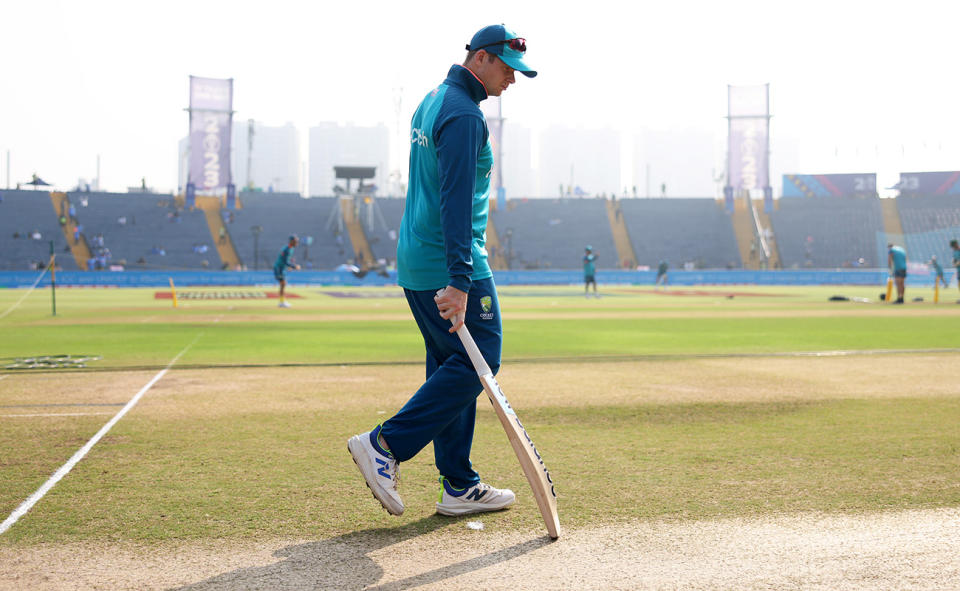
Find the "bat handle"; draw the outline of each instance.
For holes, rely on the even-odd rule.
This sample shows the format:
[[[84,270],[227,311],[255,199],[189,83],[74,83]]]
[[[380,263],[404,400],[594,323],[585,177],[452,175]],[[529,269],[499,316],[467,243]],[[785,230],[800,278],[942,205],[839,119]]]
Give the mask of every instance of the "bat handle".
[[[474,367],[476,372],[480,376],[493,374],[483,357],[472,336],[464,323],[456,332],[461,341]],[[452,317],[451,321],[452,325],[456,323],[457,317]]]

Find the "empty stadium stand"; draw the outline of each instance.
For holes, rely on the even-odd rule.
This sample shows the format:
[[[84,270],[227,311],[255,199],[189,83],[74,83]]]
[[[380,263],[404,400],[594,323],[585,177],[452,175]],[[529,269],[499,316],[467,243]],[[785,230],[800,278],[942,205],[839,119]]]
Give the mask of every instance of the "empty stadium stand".
[[[692,262],[697,268],[741,268],[743,264],[731,218],[720,203],[712,198],[626,199],[611,202],[601,199],[514,199],[498,211],[491,210],[490,219],[509,269],[581,269],[584,246],[593,245],[600,269],[622,269],[627,237],[638,264],[654,267],[664,259],[675,269]],[[219,224],[210,224],[201,209],[184,210],[182,201],[170,194],[74,192],[64,196],[43,191],[0,190],[0,270],[27,270],[49,261],[49,242],[53,240],[60,268],[74,270],[86,266],[71,255],[72,222],[61,228],[56,207],[72,206],[85,243],[92,252],[100,249],[96,237],[101,234],[112,255],[110,262],[132,270],[169,269],[218,270],[224,267],[216,245]],[[903,242],[911,261],[925,262],[934,254],[947,265],[951,259],[949,240],[960,237],[960,197],[937,195],[933,196],[904,196],[886,202],[874,197],[782,198],[761,225],[772,227],[783,268],[833,268],[853,266],[880,268],[886,267],[886,241]],[[210,210],[222,218],[240,262],[247,269],[270,269],[290,234],[297,233],[302,240],[295,259],[307,269],[332,270],[344,263],[354,262],[353,246],[336,197],[303,198],[295,193],[241,193],[237,210]],[[395,262],[397,240],[405,199],[380,198],[369,202],[360,200],[356,212],[374,258]],[[902,223],[902,234],[890,234],[891,210]],[[616,244],[612,228],[620,228],[621,244]],[[194,248],[205,244],[206,252],[196,252]]]
[[[126,269],[221,269],[221,263],[203,213],[200,209],[188,210],[178,207],[173,195],[152,193],[125,193],[77,192],[68,194],[69,203],[76,209],[76,218],[89,245],[95,256],[100,247],[95,237],[102,234],[103,246],[111,252],[110,263],[123,265]],[[195,252],[194,247],[206,246],[206,252]]]
[[[36,268],[38,263],[46,264],[50,257],[50,241],[53,241],[58,267],[68,270],[78,269],[58,221],[58,217],[52,205],[49,192],[44,191],[0,190],[0,255],[0,270],[25,270]],[[39,240],[31,237],[39,235]]]
[[[608,219],[605,200],[596,199],[516,199],[510,201],[505,211],[490,212],[510,269],[570,269],[581,268],[584,247],[589,244],[598,256],[597,269],[621,268]]]
[[[638,264],[655,268],[660,261],[666,261],[675,268],[681,268],[684,263],[692,262],[698,268],[740,268],[741,260],[730,219],[720,203],[711,198],[663,198],[659,199],[623,199],[619,201],[637,259]]]
[[[854,265],[859,258],[863,258],[865,267],[886,267],[886,260],[878,260],[877,247],[877,236],[883,233],[884,224],[879,199],[874,197],[817,197],[811,198],[786,198],[780,199],[778,208],[770,214],[783,268],[836,268]]]
[[[291,234],[297,234],[301,239],[301,245],[297,249],[295,259],[302,267],[320,270],[332,270],[352,257],[352,247],[348,234],[344,231],[338,236],[330,226],[331,219],[336,228],[336,198],[330,197],[301,198],[298,194],[278,193],[251,193],[240,194],[241,209],[227,212],[229,231],[238,254],[245,267],[249,269],[270,269]],[[258,235],[252,232],[253,226],[262,228]],[[307,237],[313,237],[313,244],[307,245]],[[254,261],[255,250],[259,260]]]
[[[900,216],[909,260],[921,262],[928,261],[935,254],[941,263],[948,267],[953,256],[948,242],[953,239],[960,239],[960,198],[956,195],[932,195],[928,196],[902,196],[895,199]]]

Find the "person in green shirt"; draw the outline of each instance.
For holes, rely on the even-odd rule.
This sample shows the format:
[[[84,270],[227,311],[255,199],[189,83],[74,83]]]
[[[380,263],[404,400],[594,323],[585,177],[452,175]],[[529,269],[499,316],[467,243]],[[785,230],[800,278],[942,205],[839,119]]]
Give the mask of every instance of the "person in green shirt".
[[[658,269],[655,284],[655,288],[659,288],[661,285],[666,286],[668,282],[668,270],[669,264],[664,260],[659,262]]]
[[[960,244],[957,239],[953,239],[955,240],[951,240],[950,245],[952,249],[953,264],[956,270],[956,274],[955,276],[957,279],[958,288],[960,288]]]
[[[903,247],[890,243],[888,246],[888,265],[892,272],[897,291],[897,299],[892,303],[899,304],[904,304],[905,285],[905,281],[907,274],[907,254]]]
[[[937,256],[933,255],[930,260],[930,264],[933,268],[935,273],[935,286],[938,281],[941,282],[944,287],[948,287],[948,284],[944,277],[944,272],[942,267],[937,260]]]
[[[287,267],[298,271],[301,267],[293,261],[293,253],[300,240],[296,235],[291,235],[286,246],[280,252],[275,262],[273,270],[276,279],[279,285],[279,297],[280,301],[278,307],[285,308],[289,308],[290,304],[285,300],[285,294],[286,280],[285,275]]]
[[[593,284],[594,297],[599,297],[597,291],[597,284],[595,278],[595,271],[596,273],[595,263],[597,256],[593,254],[591,245],[587,245],[585,248],[585,253],[583,257],[583,263],[585,287],[585,297],[589,297],[589,286]]]

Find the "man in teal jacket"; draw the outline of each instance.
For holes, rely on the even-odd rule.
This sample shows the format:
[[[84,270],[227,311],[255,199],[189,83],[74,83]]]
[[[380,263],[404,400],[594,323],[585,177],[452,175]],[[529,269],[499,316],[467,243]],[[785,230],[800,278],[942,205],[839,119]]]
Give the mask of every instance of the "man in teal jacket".
[[[897,300],[894,301],[895,304],[904,304],[905,283],[905,279],[907,275],[907,256],[904,248],[890,243],[888,246],[888,266],[891,268],[898,295]]]
[[[516,70],[531,78],[537,75],[525,62],[526,41],[501,24],[483,28],[472,37],[463,65],[453,65],[443,83],[427,93],[412,119],[408,193],[398,239],[397,263],[398,279],[425,342],[427,380],[398,413],[369,432],[351,437],[347,447],[374,495],[389,513],[399,515],[405,509],[398,490],[399,463],[409,460],[432,441],[441,483],[438,513],[456,515],[502,509],[514,503],[514,492],[484,484],[470,462],[477,397],[483,388],[455,331],[465,323],[494,374],[500,365],[502,334],[499,304],[485,246],[490,180],[493,158],[486,121],[478,105],[489,96],[500,96],[515,80]]]

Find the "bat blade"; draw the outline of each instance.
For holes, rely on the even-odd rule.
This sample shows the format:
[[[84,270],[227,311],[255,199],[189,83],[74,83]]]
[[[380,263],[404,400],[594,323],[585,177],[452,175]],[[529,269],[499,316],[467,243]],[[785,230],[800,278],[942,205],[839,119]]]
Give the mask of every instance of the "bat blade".
[[[560,534],[560,527],[553,481],[532,440],[511,406],[478,348],[465,324],[463,324],[456,331],[505,431],[530,486],[550,537],[556,540]],[[451,323],[456,324],[456,318],[451,318]]]
[[[556,493],[552,479],[535,445],[492,374],[488,373],[479,377],[512,446],[532,491],[549,535],[553,540],[560,536],[560,527],[556,501]]]

